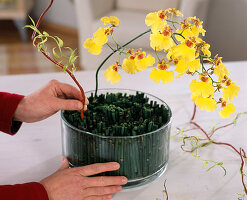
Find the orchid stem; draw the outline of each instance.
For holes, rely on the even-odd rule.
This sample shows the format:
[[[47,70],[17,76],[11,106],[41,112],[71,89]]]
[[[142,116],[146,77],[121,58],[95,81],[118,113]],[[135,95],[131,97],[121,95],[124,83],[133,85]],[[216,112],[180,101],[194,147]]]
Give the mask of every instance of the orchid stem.
[[[128,42],[121,46],[120,46],[106,57],[103,61],[99,66],[97,69],[96,74],[96,83],[95,96],[97,96],[98,86],[98,74],[100,70],[108,59],[118,51],[131,43],[137,39],[141,37],[147,33],[151,32],[151,29],[148,29],[148,30],[142,33]]]

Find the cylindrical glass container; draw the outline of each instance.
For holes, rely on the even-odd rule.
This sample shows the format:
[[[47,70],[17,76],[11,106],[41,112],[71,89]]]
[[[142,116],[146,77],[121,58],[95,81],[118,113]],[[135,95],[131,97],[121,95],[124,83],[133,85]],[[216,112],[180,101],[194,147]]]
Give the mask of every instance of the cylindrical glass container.
[[[170,109],[164,101],[152,95],[145,93],[145,96],[161,105],[165,106],[168,110],[168,120],[163,126],[156,130],[142,135],[132,136],[100,136],[77,128],[70,124],[64,116],[64,111],[61,112],[62,122],[62,139],[63,155],[67,157],[71,167],[83,166],[95,163],[99,163],[115,161],[120,164],[120,170],[104,173],[104,175],[111,176],[115,176],[122,175],[128,177],[128,184],[124,186],[126,188],[141,185],[151,181],[160,176],[165,170],[167,166],[169,155],[169,146],[170,136],[171,120],[172,114]],[[137,92],[133,90],[117,89],[103,89],[98,91],[98,94],[114,93],[118,93],[120,92],[130,94],[134,94]],[[86,92],[86,96],[88,96],[95,91]]]

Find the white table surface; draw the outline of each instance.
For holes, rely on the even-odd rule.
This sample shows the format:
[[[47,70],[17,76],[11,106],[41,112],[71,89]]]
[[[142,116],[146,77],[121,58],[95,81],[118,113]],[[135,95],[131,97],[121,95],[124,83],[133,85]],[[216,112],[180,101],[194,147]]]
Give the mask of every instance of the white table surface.
[[[190,200],[194,199],[205,200],[228,200],[237,199],[236,193],[243,193],[239,171],[240,165],[239,157],[231,150],[225,147],[221,147],[213,145],[208,147],[200,154],[202,158],[217,161],[222,161],[227,170],[227,174],[224,178],[222,169],[216,167],[208,172],[202,166],[202,162],[188,154],[182,152],[180,148],[180,143],[175,139],[171,139],[169,164],[166,172],[159,178],[153,182],[139,188],[124,191],[114,196],[113,200],[154,200],[162,197],[163,184],[166,179],[169,196],[170,200]],[[0,133],[0,184],[11,184],[35,181],[39,181],[53,172],[60,166],[61,146],[60,113],[58,113],[53,116],[43,121],[30,124],[23,124],[21,130],[14,136]],[[190,119],[193,108],[193,104],[190,99],[191,93],[189,89],[189,84],[192,78],[181,78],[167,85],[157,84],[151,81],[147,72],[143,72],[133,76],[129,75],[123,75],[121,82],[115,85],[111,85],[105,81],[102,74],[100,75],[99,88],[107,88],[111,87],[135,89],[149,93],[165,100],[171,108],[173,113],[173,127],[171,135],[175,134],[176,127],[182,127]],[[53,79],[73,84],[68,76],[62,72],[60,73],[23,75],[11,76],[0,76],[0,91],[7,91],[27,95],[41,87],[50,80]],[[225,63],[231,73],[231,77],[241,88],[239,95],[234,101],[238,111],[247,111],[247,61],[245,62],[233,62]],[[246,116],[243,116],[238,122],[237,126],[227,128],[218,132],[215,136],[217,141],[221,141],[230,142],[238,148],[241,147],[247,149],[247,129]],[[197,122],[202,124],[206,128],[218,122],[224,123],[230,120],[223,121],[219,116],[217,111],[209,113],[200,111],[196,115]],[[95,71],[76,72],[77,78],[86,91],[95,89]]]

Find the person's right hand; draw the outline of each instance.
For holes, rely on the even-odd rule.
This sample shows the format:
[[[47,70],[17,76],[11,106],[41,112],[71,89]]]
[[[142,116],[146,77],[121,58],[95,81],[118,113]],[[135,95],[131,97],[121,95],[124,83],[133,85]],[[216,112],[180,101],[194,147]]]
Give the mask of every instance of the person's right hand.
[[[45,188],[48,194],[49,200],[104,200],[111,199],[113,194],[121,191],[122,189],[121,185],[127,184],[127,178],[123,176],[101,176],[87,177],[94,175],[104,172],[109,171],[114,171],[119,169],[120,165],[115,162],[103,163],[99,163],[86,166],[73,168],[69,168],[68,160],[64,157],[62,157],[62,164],[60,168],[55,173],[44,179],[40,182]]]

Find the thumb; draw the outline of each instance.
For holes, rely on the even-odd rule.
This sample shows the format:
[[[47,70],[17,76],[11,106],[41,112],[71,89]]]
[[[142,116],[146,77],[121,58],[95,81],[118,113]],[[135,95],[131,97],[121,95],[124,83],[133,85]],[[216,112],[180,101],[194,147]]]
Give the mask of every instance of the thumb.
[[[61,160],[61,164],[58,170],[58,171],[63,170],[69,168],[69,163],[66,157],[62,156]]]

